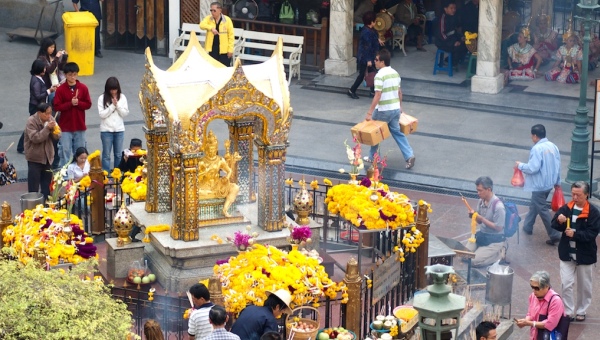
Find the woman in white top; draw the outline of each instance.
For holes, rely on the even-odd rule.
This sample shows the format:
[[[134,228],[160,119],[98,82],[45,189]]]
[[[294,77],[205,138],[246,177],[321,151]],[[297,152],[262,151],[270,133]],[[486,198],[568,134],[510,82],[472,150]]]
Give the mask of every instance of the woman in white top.
[[[101,120],[100,127],[102,146],[102,169],[108,171],[117,167],[121,161],[121,152],[123,151],[124,131],[124,118],[129,112],[127,100],[124,94],[122,94],[119,82],[116,77],[110,77],[106,80],[104,93],[98,97],[98,109]],[[114,156],[113,168],[110,164],[111,154],[111,149]]]
[[[90,164],[88,161],[88,153],[85,147],[79,147],[76,151],[72,162],[68,165],[67,170],[67,175],[69,179],[73,179],[76,183],[77,182],[87,175],[89,175],[90,169]]]

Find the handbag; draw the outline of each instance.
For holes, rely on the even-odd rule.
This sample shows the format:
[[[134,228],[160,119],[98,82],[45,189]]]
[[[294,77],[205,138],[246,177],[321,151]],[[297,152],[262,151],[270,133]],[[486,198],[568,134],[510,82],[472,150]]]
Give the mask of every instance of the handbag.
[[[377,72],[376,71],[373,67],[368,67],[366,72],[364,78],[366,85],[366,87],[373,87],[374,85],[374,79]]]
[[[514,170],[513,176],[511,180],[511,185],[515,186],[516,187],[523,187],[524,185],[524,178],[523,174],[521,170],[515,167]]]
[[[562,188],[561,186],[556,186],[555,189],[552,199],[551,204],[551,210],[554,211],[558,211],[560,208],[566,204]]]
[[[552,331],[545,329],[538,329],[536,340],[552,339],[556,339],[557,333],[561,335],[561,339],[565,340],[568,339],[568,332],[570,324],[570,317],[563,314],[560,319],[558,324]],[[554,294],[550,299],[548,303],[546,315],[540,314],[537,321],[543,321],[547,319],[549,307],[551,302],[553,298],[560,294]],[[545,337],[546,333],[548,335]]]

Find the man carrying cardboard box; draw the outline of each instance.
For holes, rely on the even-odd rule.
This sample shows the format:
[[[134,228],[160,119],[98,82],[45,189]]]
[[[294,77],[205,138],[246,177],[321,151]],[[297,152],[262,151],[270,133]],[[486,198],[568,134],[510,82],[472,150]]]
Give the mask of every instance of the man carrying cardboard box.
[[[390,133],[396,142],[400,149],[406,162],[406,169],[411,169],[415,163],[415,159],[413,151],[404,133],[400,131],[399,120],[401,112],[402,92],[400,87],[401,79],[397,71],[390,67],[390,52],[385,49],[381,49],[377,54],[375,58],[375,65],[378,70],[374,80],[375,90],[375,94],[365,119],[368,121],[374,120],[387,122]],[[378,144],[371,146],[370,159],[373,159],[375,153],[378,149]]]

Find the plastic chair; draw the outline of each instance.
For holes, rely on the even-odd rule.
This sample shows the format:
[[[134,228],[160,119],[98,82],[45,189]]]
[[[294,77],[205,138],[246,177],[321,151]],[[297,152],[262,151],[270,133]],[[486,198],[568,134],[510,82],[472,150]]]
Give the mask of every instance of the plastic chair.
[[[442,50],[438,48],[434,62],[434,64],[433,75],[437,75],[437,71],[445,71],[447,72],[449,77],[453,77],[453,71],[452,54]],[[444,61],[444,53],[448,54],[448,65],[444,67],[443,65]]]
[[[393,35],[392,50],[397,47],[402,50],[402,51],[405,57],[406,55],[405,48],[405,44],[406,30],[404,25],[396,25],[391,28]]]

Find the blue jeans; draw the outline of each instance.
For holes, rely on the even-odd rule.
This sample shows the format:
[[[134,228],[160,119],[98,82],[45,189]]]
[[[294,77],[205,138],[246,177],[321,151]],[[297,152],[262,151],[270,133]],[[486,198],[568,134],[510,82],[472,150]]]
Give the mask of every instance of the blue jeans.
[[[109,171],[117,167],[121,161],[121,156],[123,149],[124,131],[119,132],[101,132],[102,150],[102,166],[103,170]],[[114,156],[114,167],[111,168],[110,164],[111,154],[111,148]]]
[[[60,141],[61,147],[60,163],[60,167],[63,167],[64,165],[72,162],[76,149],[80,147],[86,147],[85,135],[85,131],[67,132],[63,131],[61,135]]]
[[[405,135],[401,132],[399,123],[400,113],[400,109],[395,110],[381,111],[380,112],[377,108],[373,113],[372,119],[374,120],[387,122],[390,133],[396,142],[402,153],[405,161],[414,156],[413,151]],[[374,159],[374,155],[377,151],[380,145],[371,146],[370,153],[370,159]]]

